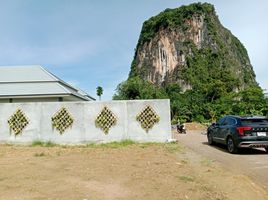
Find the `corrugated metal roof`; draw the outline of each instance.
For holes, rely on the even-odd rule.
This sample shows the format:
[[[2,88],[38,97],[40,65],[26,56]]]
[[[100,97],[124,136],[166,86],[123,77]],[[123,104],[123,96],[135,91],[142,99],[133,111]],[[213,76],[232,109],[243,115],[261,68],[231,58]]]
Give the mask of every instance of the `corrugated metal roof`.
[[[80,99],[87,100],[96,100],[84,92],[68,84],[55,76],[46,70],[42,67],[37,65],[33,65],[31,66],[0,66],[0,98],[6,96],[17,96],[40,95],[66,95],[66,94],[75,96]]]

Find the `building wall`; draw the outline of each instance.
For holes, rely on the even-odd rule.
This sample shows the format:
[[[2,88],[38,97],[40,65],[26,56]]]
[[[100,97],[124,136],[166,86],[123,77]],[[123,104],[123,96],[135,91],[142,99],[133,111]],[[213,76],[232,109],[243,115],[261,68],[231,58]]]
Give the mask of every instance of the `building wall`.
[[[0,104],[0,143],[30,143],[37,140],[40,141],[50,141],[61,144],[79,144],[83,143],[120,141],[128,139],[130,140],[142,142],[164,142],[171,138],[170,115],[170,104],[169,100],[142,100],[138,101],[121,101],[99,102],[61,102],[39,103],[7,103]],[[52,117],[56,115],[63,108],[65,109],[73,122],[71,126],[61,133],[57,128],[52,126]],[[148,109],[153,111],[154,114],[159,121],[154,123],[151,129],[145,130],[137,120],[139,115],[147,108],[146,112],[148,115]],[[96,126],[96,119],[104,120],[103,124],[110,123],[114,120],[109,119],[105,120],[105,114],[101,118],[100,115],[105,107],[113,114],[111,114],[116,120],[116,124],[110,128],[108,132],[103,131],[101,128]],[[15,136],[15,132],[21,125],[14,126],[16,120],[11,120],[14,116],[18,117],[18,108],[27,119],[28,123],[24,129],[19,134]],[[144,118],[148,124],[151,118],[148,116]],[[58,124],[64,124],[64,120]],[[22,121],[20,116],[20,121]]]
[[[9,99],[0,99],[0,103],[9,103]]]
[[[48,97],[46,98],[12,98],[12,103],[20,103],[35,102],[58,102],[59,100],[59,98],[57,97]],[[0,99],[0,103],[10,103],[10,99]]]
[[[36,102],[57,102],[60,100],[56,97],[52,97],[50,98],[21,98],[13,99],[12,103],[21,103]]]

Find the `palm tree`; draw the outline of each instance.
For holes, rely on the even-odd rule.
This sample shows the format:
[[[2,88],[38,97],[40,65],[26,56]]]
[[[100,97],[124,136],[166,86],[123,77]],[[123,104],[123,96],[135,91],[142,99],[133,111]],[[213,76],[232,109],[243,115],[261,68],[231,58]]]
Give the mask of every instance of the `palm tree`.
[[[101,96],[103,93],[103,88],[100,86],[99,85],[96,89],[97,96],[99,96],[99,102],[101,100]]]

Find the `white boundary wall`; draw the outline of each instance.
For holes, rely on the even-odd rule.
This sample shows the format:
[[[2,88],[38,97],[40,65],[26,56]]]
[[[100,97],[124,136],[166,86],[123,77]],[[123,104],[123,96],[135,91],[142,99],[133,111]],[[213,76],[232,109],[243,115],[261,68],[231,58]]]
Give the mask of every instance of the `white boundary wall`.
[[[164,142],[171,139],[170,105],[170,100],[135,100],[131,101],[120,101],[98,102],[67,102],[35,103],[0,103],[0,143],[30,143],[34,141],[41,141],[45,142],[49,141],[60,144],[104,143],[108,142],[126,140],[131,140],[139,142]],[[61,135],[57,130],[52,127],[51,117],[63,107],[66,108],[72,116],[74,120],[73,125],[69,128]],[[109,129],[109,133],[105,134],[101,129],[95,126],[95,120],[100,113],[104,106],[108,107],[114,114],[117,118],[117,124]],[[148,105],[153,108],[156,114],[160,117],[160,121],[156,124],[147,132],[141,127],[140,123],[136,120],[136,116]],[[13,131],[11,131],[7,120],[15,113],[17,109],[21,109],[29,120],[29,124],[23,129],[22,133],[16,136]]]

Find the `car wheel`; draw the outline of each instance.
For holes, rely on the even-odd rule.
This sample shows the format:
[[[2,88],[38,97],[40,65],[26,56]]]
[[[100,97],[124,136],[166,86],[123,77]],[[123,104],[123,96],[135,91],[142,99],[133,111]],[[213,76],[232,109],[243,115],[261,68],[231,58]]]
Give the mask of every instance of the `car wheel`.
[[[213,145],[214,144],[212,134],[208,132],[207,134],[208,142],[209,145]]]
[[[227,148],[229,152],[233,154],[238,152],[238,149],[233,140],[232,137],[228,137],[227,142]]]

